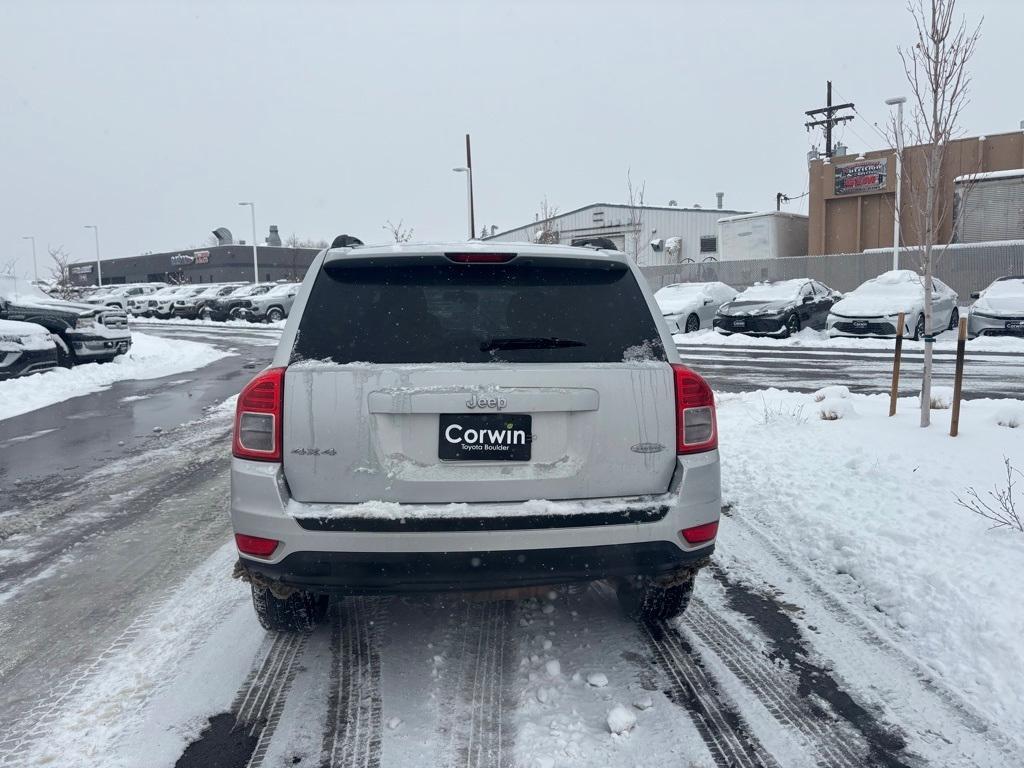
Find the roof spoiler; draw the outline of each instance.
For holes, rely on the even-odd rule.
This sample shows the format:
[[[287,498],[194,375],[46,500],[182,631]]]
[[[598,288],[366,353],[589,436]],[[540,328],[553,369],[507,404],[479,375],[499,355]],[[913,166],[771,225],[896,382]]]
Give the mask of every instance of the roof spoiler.
[[[353,236],[342,234],[334,238],[330,246],[332,249],[337,248],[344,248],[364,245],[363,241]]]

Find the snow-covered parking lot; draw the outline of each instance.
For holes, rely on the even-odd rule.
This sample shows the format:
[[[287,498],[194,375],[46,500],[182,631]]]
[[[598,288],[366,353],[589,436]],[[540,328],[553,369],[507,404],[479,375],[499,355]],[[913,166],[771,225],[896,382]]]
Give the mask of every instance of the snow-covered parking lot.
[[[514,598],[349,598],[335,602],[329,623],[305,637],[270,636],[257,626],[245,586],[229,577],[234,555],[223,510],[229,406],[173,431],[62,494],[77,514],[108,521],[110,529],[3,583],[0,640],[8,657],[1,668],[9,703],[0,713],[0,766],[396,766],[400,765],[535,766],[733,765],[818,766],[1018,766],[1024,761],[1023,611],[1015,585],[1024,566],[1024,536],[990,526],[955,502],[972,486],[982,495],[1006,482],[1003,457],[1024,465],[1024,401],[975,399],[964,404],[960,438],[947,437],[949,411],[936,411],[931,429],[918,429],[914,398],[903,398],[891,420],[885,396],[834,394],[820,403],[810,394],[771,390],[718,394],[725,510],[714,565],[700,576],[696,599],[681,621],[644,625],[623,618],[608,588],[562,588]],[[15,518],[54,515],[52,498],[25,499]],[[7,541],[7,562],[17,562],[15,542]],[[822,409],[843,414],[837,421],[820,419]]]

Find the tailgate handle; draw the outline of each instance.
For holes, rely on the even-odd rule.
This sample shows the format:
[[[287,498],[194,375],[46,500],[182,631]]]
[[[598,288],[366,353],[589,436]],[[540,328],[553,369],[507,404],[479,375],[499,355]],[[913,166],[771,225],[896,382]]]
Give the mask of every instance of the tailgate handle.
[[[503,388],[488,390],[469,390],[457,392],[435,392],[377,391],[368,394],[368,409],[370,413],[391,414],[425,414],[478,412],[478,408],[469,406],[470,402],[491,398],[504,400],[505,405],[500,412],[519,413],[565,412],[591,411],[598,410],[600,397],[597,390],[586,388],[518,389]],[[479,412],[496,412],[496,408],[482,407]]]

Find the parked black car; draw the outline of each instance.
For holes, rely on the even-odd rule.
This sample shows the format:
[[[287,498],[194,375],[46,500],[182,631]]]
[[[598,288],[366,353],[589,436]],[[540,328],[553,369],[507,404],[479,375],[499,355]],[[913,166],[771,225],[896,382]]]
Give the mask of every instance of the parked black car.
[[[716,331],[726,335],[737,333],[768,336],[787,337],[805,328],[824,330],[831,306],[843,296],[820,282],[806,278],[756,283],[719,308],[713,323]]]
[[[57,346],[51,334],[44,328],[36,324],[16,321],[0,320],[0,380],[41,372],[58,366]]]
[[[216,321],[222,321],[241,316],[237,312],[250,309],[252,304],[251,297],[265,293],[275,286],[275,283],[260,283],[256,284],[243,285],[227,295],[220,296],[207,302],[201,313],[201,317]]]
[[[8,277],[0,277],[0,319],[36,323],[54,334],[60,365],[67,367],[82,362],[104,362],[128,351],[131,346],[131,337],[125,312],[119,309],[61,300],[50,296],[26,281]]]

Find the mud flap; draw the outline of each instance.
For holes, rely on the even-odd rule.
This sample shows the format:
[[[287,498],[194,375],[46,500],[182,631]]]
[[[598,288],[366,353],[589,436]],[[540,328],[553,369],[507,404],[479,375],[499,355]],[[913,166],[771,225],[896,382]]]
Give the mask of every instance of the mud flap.
[[[279,583],[247,568],[243,561],[239,558],[233,567],[232,578],[238,579],[253,586],[269,590],[274,597],[282,600],[286,599],[299,590],[295,587]]]

